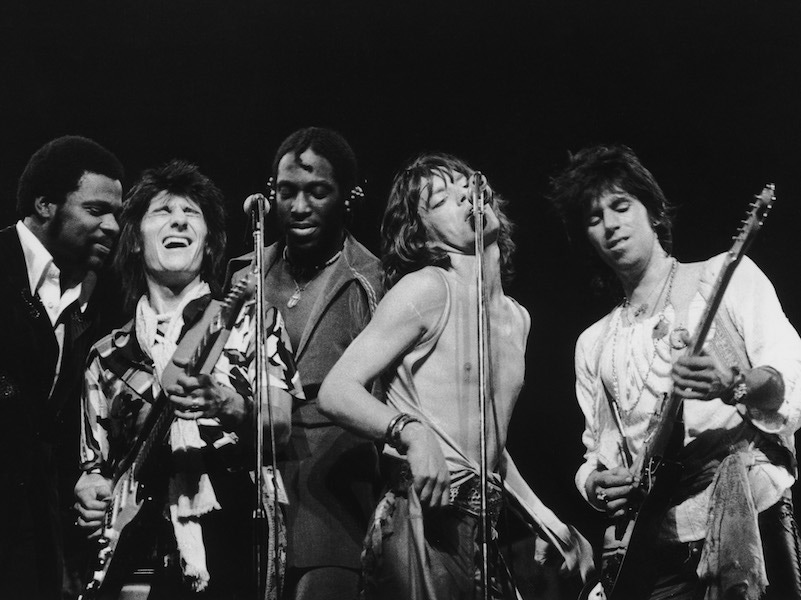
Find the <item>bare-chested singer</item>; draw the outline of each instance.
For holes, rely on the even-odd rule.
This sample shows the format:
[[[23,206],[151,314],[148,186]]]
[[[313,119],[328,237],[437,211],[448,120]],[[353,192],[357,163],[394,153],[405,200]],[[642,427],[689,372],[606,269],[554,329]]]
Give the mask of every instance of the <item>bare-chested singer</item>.
[[[390,485],[375,512],[363,552],[364,597],[388,600],[405,598],[472,599],[477,591],[476,539],[479,527],[479,485],[480,435],[478,402],[477,335],[474,233],[467,182],[474,171],[464,161],[448,155],[428,154],[416,158],[394,180],[382,228],[382,250],[388,290],[370,323],[345,352],[324,381],[320,394],[320,410],[343,426],[386,444],[386,453],[397,459]],[[488,410],[488,516],[493,524],[500,506],[502,486],[527,509],[535,523],[564,556],[566,570],[588,571],[592,553],[579,533],[565,525],[537,499],[504,449],[510,418],[523,383],[530,318],[526,310],[503,292],[502,277],[510,268],[511,226],[496,195],[485,208],[484,238],[486,305],[490,326],[491,386],[494,390],[495,417]],[[515,597],[494,559],[492,597]],[[370,382],[381,375],[386,387],[386,403],[379,402],[367,390]]]

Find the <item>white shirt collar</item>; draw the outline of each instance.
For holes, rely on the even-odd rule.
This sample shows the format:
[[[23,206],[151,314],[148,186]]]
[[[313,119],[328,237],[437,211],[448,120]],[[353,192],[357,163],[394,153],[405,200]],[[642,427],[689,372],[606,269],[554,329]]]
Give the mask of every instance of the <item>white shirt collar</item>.
[[[60,276],[60,271],[53,261],[52,256],[37,237],[33,234],[27,226],[20,220],[16,224],[16,228],[22,248],[25,260],[31,294],[35,295],[42,282],[43,279],[50,271],[51,275],[55,273],[56,277]]]
[[[25,260],[31,295],[36,295],[46,277],[54,280],[56,285],[60,287],[60,270],[55,264],[51,254],[21,219],[15,224],[22,248]],[[89,297],[95,286],[96,276],[94,272],[90,271],[84,281],[76,286],[75,294],[79,300],[81,312],[85,310]]]

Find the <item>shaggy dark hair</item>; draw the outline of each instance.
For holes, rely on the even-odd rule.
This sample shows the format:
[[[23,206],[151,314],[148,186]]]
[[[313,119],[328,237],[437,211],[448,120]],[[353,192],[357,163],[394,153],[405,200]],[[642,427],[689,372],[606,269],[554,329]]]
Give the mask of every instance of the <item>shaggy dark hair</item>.
[[[210,179],[201,173],[196,165],[181,160],[173,160],[160,167],[146,170],[132,188],[126,197],[120,219],[121,230],[114,262],[114,267],[122,282],[126,310],[133,310],[138,300],[147,290],[144,266],[141,251],[143,242],[141,234],[141,222],[148,209],[153,198],[162,192],[191,199],[201,208],[208,231],[200,274],[202,280],[208,283],[215,294],[220,292],[219,277],[225,256],[226,242],[226,219],[223,194]]]
[[[672,226],[674,209],[651,173],[645,168],[632,150],[624,144],[588,146],[569,156],[568,165],[550,180],[549,200],[565,224],[569,239],[577,245],[596,274],[594,284],[601,288],[616,287],[610,268],[602,262],[590,244],[587,235],[587,216],[593,200],[608,191],[618,189],[636,198],[645,206],[654,230],[663,249],[669,254],[672,250]]]
[[[59,205],[64,203],[68,194],[75,191],[79,188],[81,178],[87,172],[102,175],[114,180],[122,181],[124,177],[124,170],[119,160],[110,152],[93,140],[75,135],[59,137],[45,144],[32,155],[19,179],[17,189],[17,212],[20,219],[34,213],[34,203],[37,198],[44,197],[48,202]]]
[[[446,153],[424,153],[413,160],[395,176],[381,226],[381,238],[382,260],[385,272],[385,284],[388,289],[406,274],[430,265],[450,267],[450,260],[445,250],[427,246],[427,231],[419,215],[419,203],[426,195],[426,189],[432,177],[437,176],[448,178],[457,172],[469,178],[475,171],[465,161]],[[495,193],[491,203],[500,223],[498,242],[500,250],[501,271],[504,282],[509,282],[513,275],[511,259],[515,246],[512,239],[513,225],[505,213],[506,201]]]
[[[308,127],[296,131],[286,138],[279,147],[275,155],[272,166],[272,178],[277,178],[278,167],[281,160],[285,155],[291,153],[295,155],[295,160],[299,161],[300,155],[308,149],[329,161],[333,169],[333,176],[339,188],[340,199],[344,200],[350,197],[352,190],[357,186],[358,174],[358,164],[354,151],[342,135],[332,129],[317,127]],[[351,205],[361,199],[358,195],[351,200]]]

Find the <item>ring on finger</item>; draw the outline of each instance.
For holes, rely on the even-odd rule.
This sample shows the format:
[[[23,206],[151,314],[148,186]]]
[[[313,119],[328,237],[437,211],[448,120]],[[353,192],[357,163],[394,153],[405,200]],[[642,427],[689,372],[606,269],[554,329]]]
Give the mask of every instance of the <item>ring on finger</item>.
[[[606,491],[602,489],[601,489],[596,492],[596,498],[601,502],[606,503],[608,499],[608,497]]]

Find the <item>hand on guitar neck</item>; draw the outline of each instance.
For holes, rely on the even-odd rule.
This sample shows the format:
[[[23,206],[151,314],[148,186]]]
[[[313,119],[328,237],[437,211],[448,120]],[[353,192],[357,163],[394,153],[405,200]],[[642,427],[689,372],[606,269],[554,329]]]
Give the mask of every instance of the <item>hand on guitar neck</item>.
[[[696,355],[685,354],[679,357],[675,362],[672,369],[672,376],[674,393],[686,400],[709,400],[724,397],[726,393],[732,389],[736,382],[737,374],[732,368],[725,367],[714,357],[703,350]],[[686,346],[691,343],[689,333],[684,329],[679,341]]]
[[[183,374],[178,376],[176,383],[167,387],[165,391],[172,406],[176,417],[181,419],[194,420],[201,418],[219,418],[224,427],[233,428],[241,424],[247,415],[247,406],[243,397],[231,388],[220,384],[209,374],[200,374],[193,376]],[[187,359],[174,359],[175,364],[181,367],[186,367],[189,362]]]

